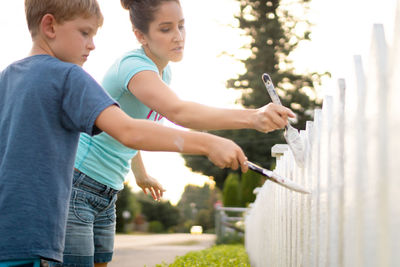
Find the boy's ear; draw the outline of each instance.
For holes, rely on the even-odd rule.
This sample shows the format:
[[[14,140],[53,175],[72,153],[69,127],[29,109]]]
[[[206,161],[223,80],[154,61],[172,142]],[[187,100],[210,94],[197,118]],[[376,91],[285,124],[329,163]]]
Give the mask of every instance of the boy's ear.
[[[42,19],[40,25],[40,29],[45,36],[51,39],[55,37],[55,27],[56,21],[53,15],[51,14],[45,14]]]
[[[135,28],[134,33],[135,35],[137,40],[143,45],[146,45],[147,44],[144,34],[140,31],[136,29]]]

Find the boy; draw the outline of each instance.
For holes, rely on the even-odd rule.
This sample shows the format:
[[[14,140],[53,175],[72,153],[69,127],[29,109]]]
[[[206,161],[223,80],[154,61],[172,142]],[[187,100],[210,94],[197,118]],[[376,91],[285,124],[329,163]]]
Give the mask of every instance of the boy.
[[[61,262],[64,245],[66,218],[71,190],[73,166],[80,131],[94,136],[103,130],[125,145],[135,149],[171,151],[206,155],[216,166],[236,169],[240,166],[243,171],[247,171],[246,158],[241,149],[231,141],[205,133],[181,131],[157,125],[151,122],[132,119],[120,110],[117,105],[81,67],[94,47],[93,38],[102,22],[103,18],[96,0],[25,0],[25,8],[28,26],[33,43],[29,57],[13,63],[0,73],[0,250],[0,267],[9,266],[39,266],[41,258]]]

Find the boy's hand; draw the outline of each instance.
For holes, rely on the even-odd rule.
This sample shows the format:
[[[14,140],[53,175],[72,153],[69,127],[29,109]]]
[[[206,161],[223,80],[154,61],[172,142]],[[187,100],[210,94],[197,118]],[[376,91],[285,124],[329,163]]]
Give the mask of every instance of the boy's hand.
[[[286,126],[288,122],[288,117],[295,118],[295,114],[289,109],[283,106],[271,103],[270,103],[258,109],[254,121],[254,129],[258,130],[258,131],[266,133],[275,130],[280,129]]]
[[[145,177],[136,178],[136,182],[138,186],[142,189],[145,194],[147,194],[147,190],[149,191],[154,200],[159,201],[160,201],[162,197],[164,192],[166,191],[158,181],[154,178],[148,175]]]
[[[208,154],[208,159],[220,168],[231,168],[234,170],[241,168],[242,172],[247,172],[248,168],[247,163],[247,158],[240,147],[231,140],[216,136],[213,136],[213,140],[209,143]]]

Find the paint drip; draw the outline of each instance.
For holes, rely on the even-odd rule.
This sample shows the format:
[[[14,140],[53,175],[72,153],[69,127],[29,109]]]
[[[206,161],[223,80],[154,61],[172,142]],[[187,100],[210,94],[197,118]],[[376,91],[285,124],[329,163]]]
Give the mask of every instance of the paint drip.
[[[174,143],[178,149],[179,152],[183,152],[184,146],[184,139],[182,137],[178,136],[174,141]]]

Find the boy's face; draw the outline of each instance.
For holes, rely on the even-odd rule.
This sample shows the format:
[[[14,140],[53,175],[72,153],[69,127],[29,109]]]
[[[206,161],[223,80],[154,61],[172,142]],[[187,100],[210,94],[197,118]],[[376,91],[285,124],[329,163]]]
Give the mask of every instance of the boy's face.
[[[63,61],[73,63],[82,66],[86,61],[91,51],[95,49],[93,38],[97,32],[98,26],[98,20],[95,16],[88,18],[78,17],[78,18],[64,22],[60,24],[56,23],[55,26],[55,37],[51,44],[51,49],[55,57]]]

